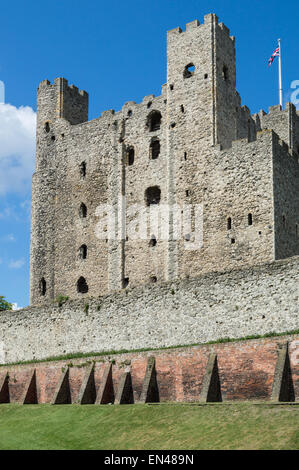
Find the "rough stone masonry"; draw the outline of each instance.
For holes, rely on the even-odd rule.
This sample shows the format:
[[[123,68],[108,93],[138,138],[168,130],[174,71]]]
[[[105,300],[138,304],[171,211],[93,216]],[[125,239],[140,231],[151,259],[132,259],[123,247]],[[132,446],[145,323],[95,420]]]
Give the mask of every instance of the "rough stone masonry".
[[[0,315],[0,339],[3,345],[3,362],[39,358],[66,353],[150,347],[197,343],[224,337],[237,337],[298,328],[299,186],[299,116],[293,104],[287,104],[286,109],[276,106],[251,116],[236,90],[235,39],[214,14],[208,14],[201,25],[197,20],[187,24],[184,32],[179,27],[167,33],[167,82],[162,87],[162,96],[147,95],[141,103],[127,102],[120,111],[107,110],[97,119],[88,122],[88,94],[61,78],[43,81],[38,87],[36,168],[33,179],[31,248],[31,307],[15,313]],[[146,239],[132,239],[126,230],[133,218],[119,202],[121,196],[125,198],[127,208],[137,205],[149,213],[153,207],[177,206],[183,214],[186,207],[202,206],[202,245],[196,250],[188,249],[192,241],[193,226],[180,237],[174,238],[174,221],[170,219],[167,238],[156,232],[148,232]],[[97,236],[98,208],[106,204],[116,210],[118,224],[124,220],[121,239]],[[71,300],[59,308],[54,302],[60,295]]]

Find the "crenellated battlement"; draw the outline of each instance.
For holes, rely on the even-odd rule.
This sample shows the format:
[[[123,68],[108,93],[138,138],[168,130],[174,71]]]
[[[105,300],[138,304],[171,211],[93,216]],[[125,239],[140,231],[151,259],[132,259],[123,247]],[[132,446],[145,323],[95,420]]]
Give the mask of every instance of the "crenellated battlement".
[[[230,31],[228,27],[223,23],[218,23],[218,18],[216,14],[208,14],[204,16],[204,23],[201,24],[199,20],[194,20],[190,22],[185,25],[185,31],[180,27],[173,28],[167,32],[167,37],[176,36],[180,36],[178,35],[184,36],[185,33],[191,33],[201,28],[207,27],[212,24],[219,27],[234,43],[236,37],[230,35]]]
[[[104,111],[95,119],[88,121],[88,94],[63,78],[42,81],[38,87],[37,164],[33,187],[31,271],[31,303],[45,304],[60,295],[78,300],[87,295],[96,297],[146,284],[193,278],[219,269],[226,271],[299,254],[298,233],[299,215],[298,184],[299,118],[294,105],[288,104],[284,110],[279,105],[252,115],[236,90],[235,44],[229,30],[213,13],[205,16],[202,25],[197,19],[186,24],[185,31],[177,27],[167,33],[167,80],[162,86],[160,97],[149,93],[139,102],[128,100],[117,111],[110,109]],[[127,208],[137,207],[186,205],[192,207],[203,205],[203,245],[193,249],[194,236],[188,231],[178,240],[170,240],[171,225],[162,233],[160,227],[147,227],[150,240],[143,236],[136,239],[130,235],[132,217],[119,202],[124,196]],[[97,207],[117,208],[115,218],[123,236],[115,239],[105,229],[102,238],[97,235],[98,220]]]
[[[82,96],[88,96],[88,93],[84,90],[79,90],[79,88],[72,84],[68,86],[68,80],[62,77],[59,77],[55,78],[53,83],[52,83],[47,79],[41,81],[38,87],[38,90],[41,90],[46,87],[58,87],[65,90],[67,88],[71,91]]]

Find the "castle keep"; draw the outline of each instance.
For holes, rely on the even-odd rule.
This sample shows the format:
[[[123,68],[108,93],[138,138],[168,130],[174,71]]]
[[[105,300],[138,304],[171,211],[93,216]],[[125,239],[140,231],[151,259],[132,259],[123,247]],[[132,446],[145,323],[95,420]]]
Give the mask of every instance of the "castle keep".
[[[298,314],[299,256],[299,115],[291,103],[284,110],[278,105],[252,116],[236,92],[235,39],[213,13],[200,24],[197,20],[187,24],[185,32],[178,28],[167,32],[167,81],[160,97],[146,96],[141,103],[127,102],[119,112],[106,111],[98,118],[88,122],[88,95],[62,78],[42,82],[38,88],[36,169],[33,178],[31,251],[31,307],[0,315],[0,403],[131,403],[136,402],[250,400],[295,401],[299,396]],[[147,230],[145,237],[132,237],[131,226],[135,216],[129,209],[136,206],[150,218],[154,209],[174,206],[183,217],[190,206],[192,216],[179,237],[175,236],[175,215],[172,211],[162,234],[158,226]],[[97,231],[100,211],[105,207],[113,213],[119,237],[113,237],[104,223],[101,237]],[[192,244],[198,235],[195,212],[200,207],[199,246]]]
[[[235,40],[224,23],[219,23],[215,14],[205,16],[203,25],[196,20],[186,25],[186,31],[177,28],[167,33],[167,83],[163,85],[161,97],[146,96],[141,103],[127,102],[119,112],[106,111],[98,118],[88,122],[88,94],[71,85],[63,78],[56,78],[53,84],[43,80],[38,89],[38,105],[36,169],[33,180],[31,259],[31,301],[33,305],[46,303],[60,295],[76,298],[102,295],[127,287],[134,287],[149,283],[196,277],[209,272],[237,269],[293,256],[299,254],[299,170],[298,163],[299,141],[299,117],[294,106],[289,103],[284,111],[278,106],[272,107],[267,115],[264,111],[251,115],[247,107],[242,105],[236,89]],[[169,239],[160,239],[158,233],[149,233],[146,240],[130,239],[124,231],[122,240],[98,238],[95,231],[98,220],[96,208],[106,203],[116,208],[118,220],[130,222],[130,218],[118,204],[119,196],[125,196],[128,208],[136,204],[149,208],[152,204],[185,205],[203,205],[203,244],[199,250],[187,250],[191,235],[185,232],[180,239],[173,240],[169,224]]]

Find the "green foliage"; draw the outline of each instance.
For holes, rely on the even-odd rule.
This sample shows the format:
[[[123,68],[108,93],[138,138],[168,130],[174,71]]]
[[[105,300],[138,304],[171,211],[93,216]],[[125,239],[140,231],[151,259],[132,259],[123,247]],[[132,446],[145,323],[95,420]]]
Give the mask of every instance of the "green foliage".
[[[11,310],[12,310],[12,304],[6,301],[4,296],[0,296],[0,311]]]
[[[68,296],[58,295],[56,299],[55,300],[56,304],[57,302],[59,307],[60,307],[69,300],[69,297]]]
[[[224,403],[198,405],[200,404],[114,405],[110,406],[104,405],[34,405],[2,404],[0,408],[0,450],[76,450],[94,450],[99,449],[108,450],[168,450],[235,449],[266,450],[299,449],[299,414],[297,405],[261,403]]]

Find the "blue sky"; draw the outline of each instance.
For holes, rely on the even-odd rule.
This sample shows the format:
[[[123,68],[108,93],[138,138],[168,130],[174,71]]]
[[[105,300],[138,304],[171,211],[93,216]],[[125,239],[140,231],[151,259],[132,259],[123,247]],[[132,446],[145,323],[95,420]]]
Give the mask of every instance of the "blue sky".
[[[164,0],[138,1],[104,0],[53,0],[49,2],[23,1],[2,2],[1,9],[1,31],[0,80],[5,83],[5,105],[0,105],[0,295],[5,295],[9,301],[25,307],[29,302],[30,186],[34,162],[34,133],[36,102],[36,89],[40,81],[47,78],[52,81],[56,76],[63,76],[80,88],[90,92],[90,118],[96,117],[105,109],[120,109],[125,102],[131,100],[139,102],[146,94],[160,95],[161,85],[166,81],[166,31],[196,19],[202,22],[205,14],[213,12],[230,28],[232,35],[236,36],[237,68],[237,88],[245,104],[254,112],[278,103],[277,78],[277,62],[269,69],[266,62],[276,47],[278,37],[282,38],[284,101],[289,100],[291,82],[299,79],[298,50],[298,1],[266,1],[254,0],[243,2],[238,1]]]

